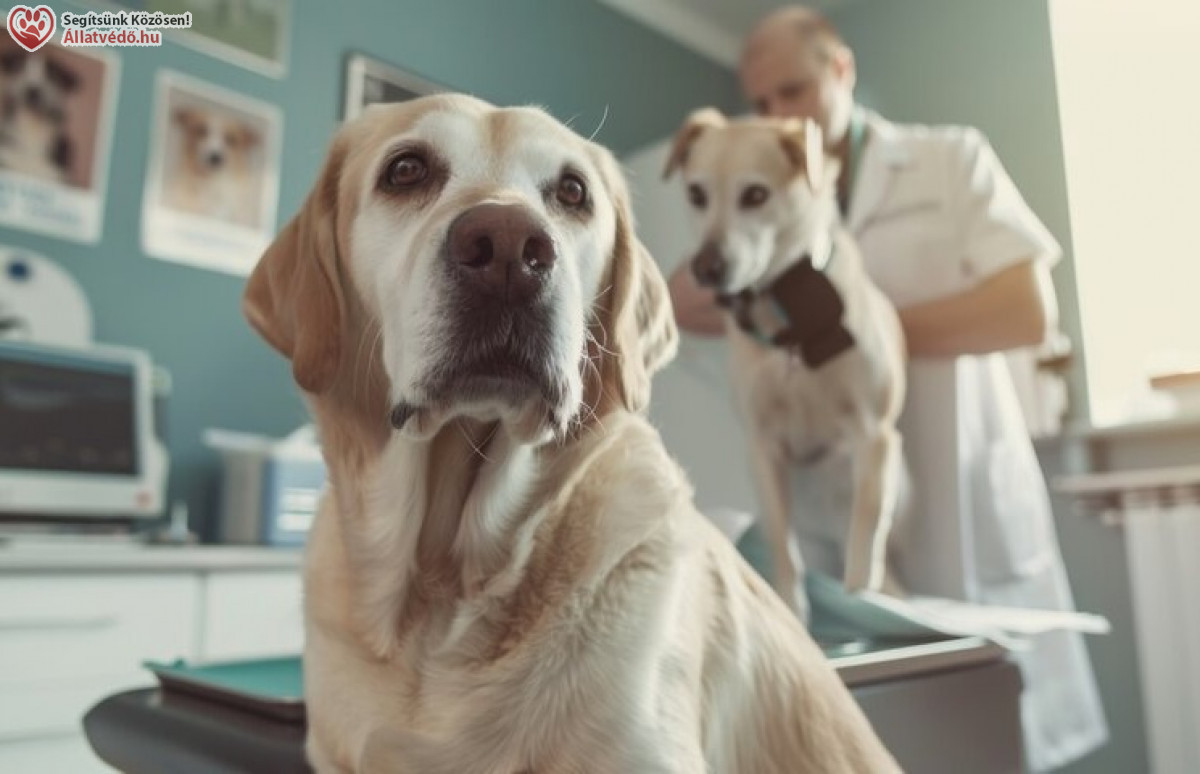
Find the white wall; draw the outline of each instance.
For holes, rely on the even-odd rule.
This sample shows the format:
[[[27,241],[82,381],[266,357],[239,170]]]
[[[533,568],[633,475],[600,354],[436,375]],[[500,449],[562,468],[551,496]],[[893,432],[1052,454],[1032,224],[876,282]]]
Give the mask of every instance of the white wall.
[[[757,512],[757,501],[750,476],[744,434],[735,410],[723,343],[682,334],[679,356],[655,378],[650,418],[662,434],[668,449],[686,470],[696,488],[696,504],[706,513],[722,507]],[[688,227],[688,214],[680,179],[661,180],[669,144],[669,138],[622,158],[631,189],[639,236],[667,275],[697,248],[696,238]]]

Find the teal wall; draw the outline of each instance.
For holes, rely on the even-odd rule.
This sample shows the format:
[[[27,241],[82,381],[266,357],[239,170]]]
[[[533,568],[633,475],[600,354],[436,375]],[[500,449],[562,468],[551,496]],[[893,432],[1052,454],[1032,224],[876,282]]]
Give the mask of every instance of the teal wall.
[[[1077,420],[1087,418],[1079,318],[1051,34],[1047,0],[861,0],[836,14],[834,20],[857,53],[860,99],[896,121],[973,123],[985,132],[1025,198],[1062,245],[1066,256],[1053,273],[1064,327],[1080,358],[1072,373],[1071,399]],[[1110,745],[1065,770],[1074,774],[1123,774],[1148,770],[1128,585],[1120,532],[1102,529],[1073,510],[1062,498],[1054,498],[1060,544],[1079,608],[1108,616],[1115,628],[1111,636],[1087,638],[1110,725]],[[1042,451],[1043,468],[1050,477],[1065,470],[1059,453]]]
[[[671,132],[682,115],[696,104],[737,105],[736,81],[730,73],[590,0],[361,0],[349,2],[294,0],[288,73],[282,80],[256,74],[169,41],[160,49],[120,49],[121,75],[102,242],[89,247],[0,227],[0,242],[30,249],[56,260],[82,283],[94,307],[96,340],[146,348],[175,378],[170,420],[172,456],[171,497],[188,501],[194,527],[209,535],[217,459],[200,443],[203,428],[213,426],[273,434],[284,434],[304,420],[304,409],[284,362],[250,332],[238,309],[244,279],[150,259],[141,252],[139,219],[156,72],[167,67],[277,105],[284,112],[283,153],[278,219],[281,225],[296,211],[311,184],[341,112],[345,56],[352,51],[366,53],[440,83],[502,104],[537,103],[589,135],[608,113],[596,139],[620,153]],[[72,10],[66,2],[54,10]]]

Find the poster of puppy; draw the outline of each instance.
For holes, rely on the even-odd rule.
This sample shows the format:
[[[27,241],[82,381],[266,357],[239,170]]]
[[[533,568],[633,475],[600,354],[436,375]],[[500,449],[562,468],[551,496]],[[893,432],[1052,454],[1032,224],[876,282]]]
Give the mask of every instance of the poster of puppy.
[[[97,243],[102,235],[105,195],[120,61],[109,52],[98,49],[74,49],[50,43],[29,54],[7,35],[0,39],[0,224],[82,243]]]
[[[143,249],[154,257],[238,275],[248,274],[275,232],[282,116],[276,107],[170,71],[160,72],[143,204],[142,231]]]

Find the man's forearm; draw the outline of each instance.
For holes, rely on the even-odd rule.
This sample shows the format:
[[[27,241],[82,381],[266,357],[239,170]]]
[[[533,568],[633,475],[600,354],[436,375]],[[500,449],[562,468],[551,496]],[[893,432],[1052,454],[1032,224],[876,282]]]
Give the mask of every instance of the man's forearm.
[[[1056,322],[1056,305],[1048,274],[1043,265],[1031,260],[1004,270],[969,290],[959,294],[899,309],[910,357],[951,357],[968,354],[982,354],[1038,344],[1045,340],[1048,331]]]

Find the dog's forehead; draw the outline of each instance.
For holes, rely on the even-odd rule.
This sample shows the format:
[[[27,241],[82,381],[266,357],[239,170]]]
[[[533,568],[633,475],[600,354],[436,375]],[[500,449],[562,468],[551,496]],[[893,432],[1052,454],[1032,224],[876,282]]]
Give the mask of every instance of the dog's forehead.
[[[596,168],[596,151],[589,143],[544,111],[530,107],[499,108],[460,94],[417,99],[400,109],[369,110],[359,119],[367,136],[365,146],[380,148],[405,140],[422,140],[437,149],[453,164],[456,175],[467,177],[494,177],[522,173],[541,179],[558,174],[564,165],[574,165],[588,171]]]
[[[694,179],[723,180],[732,181],[747,174],[754,174],[784,180],[788,177],[787,158],[782,145],[778,128],[762,123],[735,123],[705,130],[697,137],[688,156],[687,175]]]

